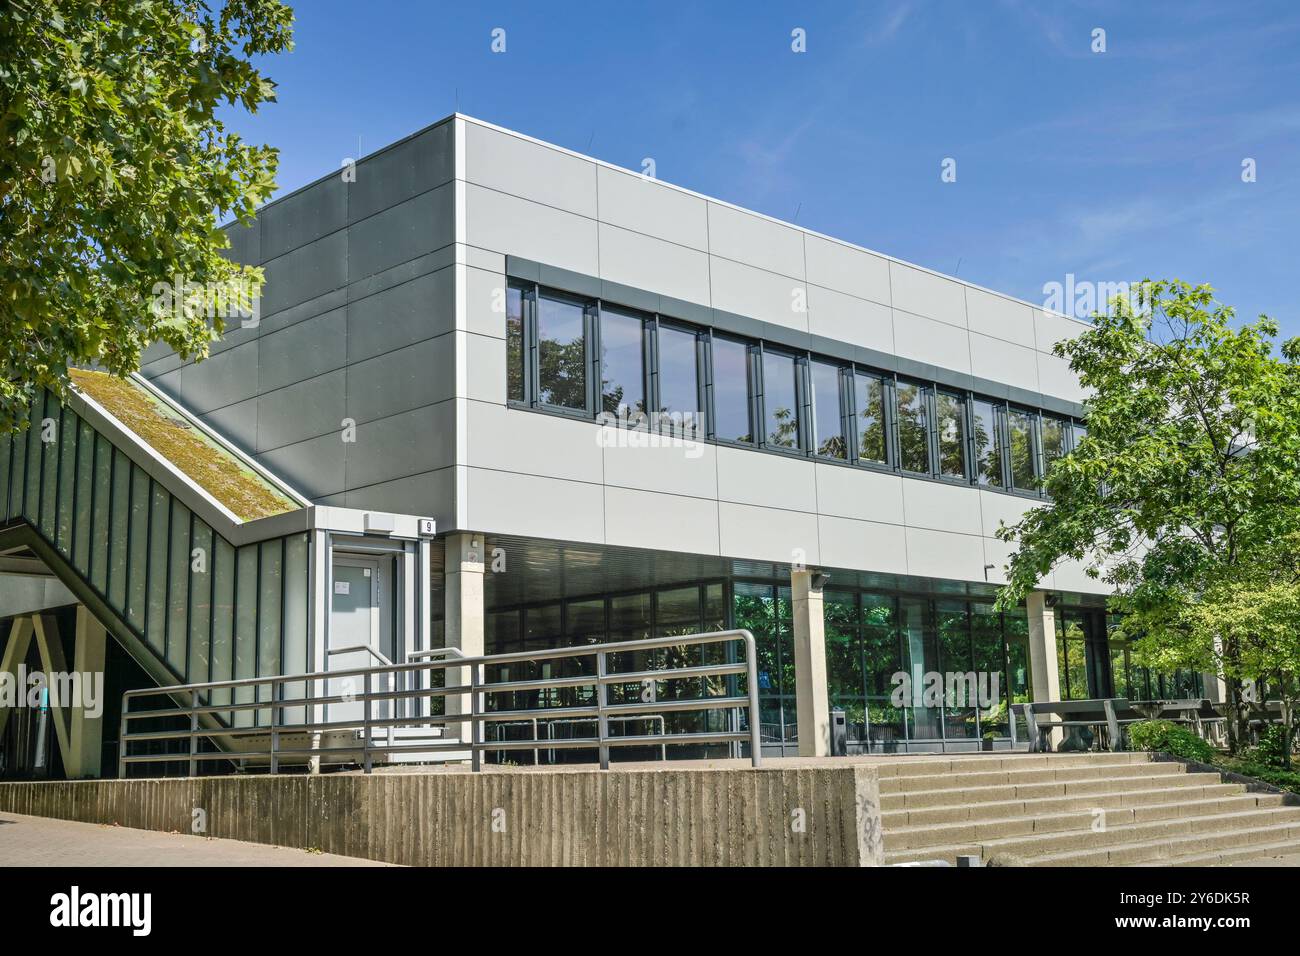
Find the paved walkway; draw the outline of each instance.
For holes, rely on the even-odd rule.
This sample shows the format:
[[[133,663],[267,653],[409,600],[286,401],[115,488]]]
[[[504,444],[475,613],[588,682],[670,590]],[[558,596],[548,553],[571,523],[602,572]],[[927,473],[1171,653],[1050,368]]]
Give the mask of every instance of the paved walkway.
[[[235,866],[309,867],[385,866],[374,861],[238,841],[60,820],[0,812],[0,867],[23,866],[189,866],[212,867]]]

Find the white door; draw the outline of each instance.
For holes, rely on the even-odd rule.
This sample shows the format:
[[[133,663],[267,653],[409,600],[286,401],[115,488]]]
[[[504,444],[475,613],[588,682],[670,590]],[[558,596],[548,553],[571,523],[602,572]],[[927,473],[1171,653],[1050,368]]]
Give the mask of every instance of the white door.
[[[379,560],[336,556],[333,562],[328,667],[332,672],[372,667],[382,663],[375,655],[359,648],[367,648],[382,653],[385,645],[381,607],[385,603],[383,565]],[[355,675],[331,680],[330,695],[359,696],[364,694],[364,675]],[[331,704],[327,720],[333,721],[363,720],[363,704],[359,701]],[[387,688],[387,675],[372,677],[372,693]],[[373,704],[371,718],[379,718],[387,712],[387,705]]]

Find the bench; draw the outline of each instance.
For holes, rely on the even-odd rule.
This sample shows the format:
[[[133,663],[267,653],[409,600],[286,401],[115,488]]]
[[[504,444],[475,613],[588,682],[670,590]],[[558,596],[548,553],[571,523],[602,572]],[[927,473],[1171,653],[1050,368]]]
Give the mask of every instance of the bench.
[[[1049,752],[1048,734],[1053,729],[1065,729],[1097,727],[1106,729],[1107,750],[1124,750],[1122,725],[1145,719],[1134,711],[1125,698],[1038,702],[1011,705],[1013,714],[1023,714],[1028,729],[1030,752]]]

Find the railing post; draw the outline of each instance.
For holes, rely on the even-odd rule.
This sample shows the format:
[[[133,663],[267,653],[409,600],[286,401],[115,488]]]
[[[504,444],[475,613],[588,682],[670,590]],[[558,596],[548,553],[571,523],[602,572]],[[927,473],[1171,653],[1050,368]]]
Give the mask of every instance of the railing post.
[[[126,770],[127,764],[126,757],[128,713],[131,697],[124,695],[122,703],[119,731],[118,779],[126,779]]]
[[[751,754],[751,766],[758,767],[761,763],[761,734],[756,657],[756,643],[752,634],[745,630],[742,635],[745,643],[747,684],[749,713],[748,719],[750,732]]]
[[[372,757],[370,752],[371,732],[371,673],[368,669],[364,675],[363,738],[363,771],[368,774],[372,772]]]
[[[188,771],[188,776],[192,777],[197,775],[197,761],[196,757],[198,742],[198,716],[197,709],[199,705],[199,695],[197,689],[190,692],[191,701],[189,750],[190,756]]]
[[[598,742],[599,764],[601,769],[608,770],[609,766],[609,747],[607,742],[608,732],[608,719],[605,711],[606,703],[604,678],[607,672],[606,653],[602,650],[597,652],[597,678],[595,686],[596,702],[598,713]]]
[[[471,752],[471,767],[473,773],[481,771],[480,734],[480,726],[482,722],[477,719],[479,712],[479,695],[478,691],[480,675],[479,664],[475,662],[469,666],[470,686],[470,710],[471,720],[469,730],[469,741]]]
[[[271,734],[270,763],[270,773],[274,775],[278,772],[278,761],[280,714],[281,709],[279,705],[282,693],[282,683],[277,681],[272,683]]]

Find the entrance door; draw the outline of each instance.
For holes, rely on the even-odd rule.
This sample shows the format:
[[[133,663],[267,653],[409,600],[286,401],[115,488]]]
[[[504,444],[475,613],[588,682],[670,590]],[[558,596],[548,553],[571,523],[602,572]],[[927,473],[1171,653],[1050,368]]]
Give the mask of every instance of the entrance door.
[[[388,657],[392,648],[384,611],[388,604],[386,563],[377,559],[335,555],[333,563],[329,639],[328,670],[340,671],[371,667],[383,663],[369,649]],[[360,696],[364,694],[364,676],[356,675],[331,681],[330,695]],[[335,721],[363,719],[363,704],[359,701],[331,704],[328,719]],[[389,676],[379,676],[372,681],[372,691],[386,690]],[[375,719],[387,715],[387,705],[373,705],[371,714]]]

